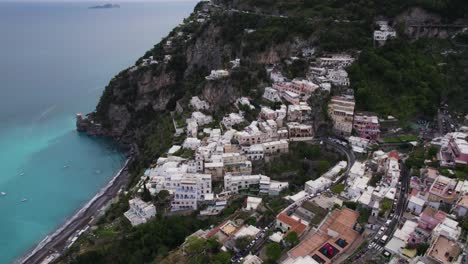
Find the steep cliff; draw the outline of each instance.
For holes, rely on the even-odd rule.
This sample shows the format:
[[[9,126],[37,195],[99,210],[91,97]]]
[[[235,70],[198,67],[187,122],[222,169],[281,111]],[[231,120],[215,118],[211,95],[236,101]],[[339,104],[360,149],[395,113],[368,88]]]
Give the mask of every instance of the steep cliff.
[[[210,111],[220,113],[219,110],[229,110],[229,105],[242,95],[258,98],[269,83],[265,70],[266,65],[280,63],[282,59],[300,53],[301,49],[313,45],[314,38],[312,29],[308,29],[305,21],[292,21],[279,17],[261,16],[228,10],[205,2],[197,5],[194,12],[183,24],[172,31],[169,35],[137,61],[135,66],[120,72],[107,86],[95,111],[76,121],[80,131],[85,131],[93,135],[103,135],[112,137],[122,143],[127,144],[136,141],[135,135],[139,135],[156,115],[166,114],[174,109],[177,102],[184,101],[195,95],[200,95],[212,105]],[[241,66],[233,70],[230,77],[222,80],[212,81],[204,80],[211,70],[231,68],[229,61],[239,58],[242,62]]]

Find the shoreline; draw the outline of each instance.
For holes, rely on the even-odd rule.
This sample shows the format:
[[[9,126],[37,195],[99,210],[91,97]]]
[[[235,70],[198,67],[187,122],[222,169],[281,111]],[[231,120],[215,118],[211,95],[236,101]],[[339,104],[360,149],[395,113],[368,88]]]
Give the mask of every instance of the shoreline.
[[[87,225],[92,217],[96,215],[110,200],[114,198],[118,191],[128,183],[129,174],[127,168],[128,164],[133,157],[129,157],[122,167],[110,181],[90,200],[74,214],[61,226],[43,239],[31,250],[13,262],[16,264],[31,264],[40,263],[48,256],[53,253],[58,253],[61,255],[66,248],[66,243],[70,237],[74,235],[76,231]]]

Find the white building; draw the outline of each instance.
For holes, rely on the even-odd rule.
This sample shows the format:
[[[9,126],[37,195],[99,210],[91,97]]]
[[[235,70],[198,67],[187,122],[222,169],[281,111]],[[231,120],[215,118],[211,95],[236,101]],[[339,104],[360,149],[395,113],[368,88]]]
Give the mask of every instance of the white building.
[[[246,210],[256,210],[261,203],[262,202],[262,198],[257,197],[253,197],[249,196],[246,200]]]
[[[186,174],[184,175],[171,177],[170,181],[166,182],[166,186],[173,191],[174,197],[171,206],[171,211],[186,210],[196,210],[198,205],[197,203],[200,201],[205,201],[208,197],[212,198],[211,175],[203,174]]]
[[[230,128],[235,125],[244,122],[245,120],[241,114],[235,113],[230,113],[230,114],[224,117],[223,118],[222,123],[225,127]]]
[[[348,179],[353,179],[357,178],[362,177],[364,176],[365,172],[366,165],[364,163],[357,161],[356,161],[351,168],[349,172]]]
[[[348,196],[352,198],[357,198],[364,194],[367,189],[370,178],[365,176],[359,176],[361,177],[353,178],[354,179],[348,181],[348,185],[347,192]]]
[[[461,227],[458,226],[459,223],[457,221],[453,220],[448,217],[447,217],[433,229],[432,233],[436,236],[442,235],[446,237],[456,241],[460,237],[461,231]]]
[[[236,100],[236,104],[239,105],[247,106],[248,107],[252,110],[256,108],[251,104],[249,99],[246,97],[241,97]]]
[[[263,159],[265,155],[264,148],[262,144],[255,144],[257,145],[252,145],[248,147],[244,150],[244,154],[246,155],[249,160],[261,160]]]
[[[193,112],[191,118],[197,122],[198,126],[201,126],[206,125],[212,122],[213,120],[213,118],[211,116],[203,114],[203,113],[196,111],[198,112]]]
[[[184,140],[183,144],[183,148],[195,150],[201,145],[201,140],[196,138],[188,137]]]
[[[425,204],[425,200],[422,199],[416,196],[411,196],[411,198],[409,200],[408,205],[407,207],[409,211],[416,215],[422,214],[421,213]]]
[[[387,39],[391,38],[395,38],[396,36],[397,35],[395,30],[389,26],[387,21],[378,21],[377,24],[379,26],[379,30],[375,30],[373,36],[375,41],[385,42]]]
[[[321,57],[317,59],[317,63],[318,62],[320,66],[344,67],[350,66],[354,61],[354,58],[349,55],[345,54],[333,54],[333,55],[326,57]]]
[[[211,75],[204,77],[208,80],[215,80],[227,77],[229,76],[229,72],[225,70],[212,70],[210,74]]]
[[[277,90],[270,87],[266,87],[263,96],[263,98],[269,101],[274,102],[281,102],[281,99],[280,94]]]
[[[198,132],[198,125],[197,121],[191,118],[190,118],[186,120],[187,126],[187,135],[192,137],[196,137]]]
[[[168,155],[172,155],[174,154],[181,149],[181,146],[177,145],[173,145],[168,151]]]
[[[145,223],[154,216],[156,215],[156,209],[154,205],[150,203],[146,203],[139,198],[136,198],[129,200],[129,206],[130,206],[129,210],[124,213],[124,216],[131,222],[132,226],[134,226]]]
[[[287,140],[282,139],[282,140],[267,142],[262,144],[262,145],[264,152],[265,155],[272,155],[284,153],[288,153],[289,151],[289,144]]]
[[[234,193],[238,193],[240,191],[252,189],[258,189],[260,193],[272,195],[276,195],[284,189],[288,187],[288,182],[282,182],[272,181],[269,177],[262,175],[239,175],[235,176],[230,174],[226,174],[224,178],[224,192]]]
[[[198,96],[195,96],[191,98],[190,103],[191,106],[198,111],[201,110],[207,110],[209,109],[209,105],[208,102],[205,101],[200,99]]]
[[[354,136],[350,136],[348,139],[349,144],[350,144],[354,152],[359,153],[366,153],[370,143],[370,140],[368,139]]]
[[[335,166],[330,169],[324,174],[321,176],[327,178],[333,181],[337,176],[345,170],[347,166],[347,162],[345,161],[339,161]]]
[[[348,86],[350,85],[350,81],[348,77],[348,73],[345,70],[341,69],[329,69],[327,74],[327,78],[335,85],[340,86]]]
[[[325,190],[331,186],[332,182],[330,179],[322,177],[319,177],[318,179],[307,181],[305,184],[305,191],[309,193],[310,194],[317,194],[317,193]]]

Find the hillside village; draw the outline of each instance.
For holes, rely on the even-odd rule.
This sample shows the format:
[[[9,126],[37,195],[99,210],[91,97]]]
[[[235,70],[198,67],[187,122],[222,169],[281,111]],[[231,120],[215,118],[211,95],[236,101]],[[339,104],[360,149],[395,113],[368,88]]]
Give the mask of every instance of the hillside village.
[[[242,212],[247,220],[229,218],[208,230],[200,230],[189,236],[181,248],[189,247],[198,239],[207,240],[214,239],[222,245],[221,250],[233,253],[232,263],[262,263],[272,242],[283,246],[282,263],[334,263],[347,257],[353,260],[399,259],[412,263],[460,263],[464,250],[461,227],[458,221],[466,215],[468,196],[468,182],[447,177],[431,166],[424,166],[418,170],[404,167],[409,156],[396,150],[384,151],[378,147],[382,144],[381,131],[396,130],[397,120],[391,116],[380,118],[374,114],[356,112],[353,93],[348,88],[350,83],[346,69],[355,60],[350,54],[333,54],[311,60],[306,79],[296,78],[290,81],[274,66],[267,69],[272,83],[272,87],[266,87],[263,96],[264,104],[254,104],[245,96],[236,101],[238,112],[233,112],[223,117],[220,123],[213,123],[213,117],[208,114],[209,104],[198,96],[190,98],[191,113],[182,127],[174,121],[176,135],[187,135],[182,144],[172,146],[165,157],[160,157],[154,167],[148,168],[140,181],[138,193],[149,192],[152,197],[163,191],[167,191],[171,202],[165,212],[177,213],[195,210],[202,217],[219,215],[233,199],[243,198]],[[318,178],[305,182],[303,191],[286,195],[289,182],[272,180],[268,175],[254,174],[256,161],[268,162],[274,157],[289,152],[289,145],[299,141],[314,144],[329,144],[344,148],[359,160],[340,161]],[[468,163],[467,134],[463,132],[454,132],[426,144],[438,145],[437,159],[442,167]],[[330,93],[334,88],[344,92],[332,96],[328,104],[328,114],[332,121],[332,128],[335,138],[322,138],[315,136],[308,100],[313,93],[319,90]],[[156,208],[151,202],[145,203],[137,196],[130,203],[130,210],[124,215],[135,225],[149,221],[156,215]],[[268,205],[268,196],[280,196],[289,204],[279,212],[271,222],[257,225]],[[383,21],[374,35],[375,40],[381,42],[396,35]],[[214,69],[205,79],[215,81],[229,76],[229,69]],[[245,110],[259,110],[255,120],[246,120]],[[417,146],[422,143],[415,136],[410,145]],[[307,49],[300,56],[307,58],[313,49]],[[232,62],[234,69],[243,63],[237,59]],[[245,245],[238,241],[247,240]],[[295,237],[293,244],[290,237]]]
[[[191,97],[186,105],[177,105],[171,115],[176,142],[154,161],[137,180],[135,187],[127,192],[129,206],[123,215],[134,228],[167,216],[192,217],[203,220],[216,219],[216,223],[188,235],[183,243],[160,263],[186,262],[204,257],[225,256],[223,263],[283,263],[290,264],[311,263],[465,263],[467,253],[466,240],[468,232],[468,174],[466,168],[468,161],[468,120],[466,116],[459,121],[448,117],[447,106],[441,104],[436,120],[417,120],[412,129],[403,129],[397,117],[357,110],[354,91],[348,74],[349,67],[357,60],[358,53],[330,53],[316,52],[314,47],[308,47],[284,60],[281,64],[268,65],[265,69],[271,85],[263,87],[261,98],[240,95],[220,119],[213,115],[213,107],[202,93]],[[132,72],[156,65],[170,63],[177,43],[189,41],[193,37],[177,30],[164,44],[164,54],[161,61],[151,55],[127,70]],[[243,59],[231,58],[229,67],[210,70],[204,81],[218,83],[230,78],[243,63]],[[387,21],[378,21],[371,37],[377,47],[398,35]],[[295,173],[273,171],[272,166],[284,168],[288,158],[296,156],[304,151],[300,161],[307,167],[305,181]],[[210,8],[218,8],[214,3],[206,2],[207,8],[199,10],[186,21],[186,25],[207,23],[210,19]],[[305,75],[288,77],[287,68],[298,61],[306,61]],[[333,153],[334,157],[319,169],[321,161],[313,158],[313,151]],[[326,121],[316,117],[320,111],[326,116]],[[324,105],[324,109],[317,109],[317,100]],[[312,177],[310,170],[321,172]],[[254,29],[245,28],[246,35]],[[236,13],[249,11],[229,10]]]

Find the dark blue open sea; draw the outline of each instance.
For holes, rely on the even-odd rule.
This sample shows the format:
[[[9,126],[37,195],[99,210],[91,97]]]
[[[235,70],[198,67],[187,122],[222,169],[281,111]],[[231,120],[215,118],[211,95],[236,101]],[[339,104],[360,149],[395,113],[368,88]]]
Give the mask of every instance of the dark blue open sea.
[[[123,163],[123,157],[110,143],[80,135],[75,132],[75,112],[92,112],[107,82],[121,70],[129,66],[186,17],[193,9],[195,2],[168,2],[136,2],[120,3],[122,8],[93,10],[86,7],[97,3],[50,3],[0,2],[0,191],[7,195],[0,195],[0,263],[11,263],[62,224],[99,191],[114,175]]]

